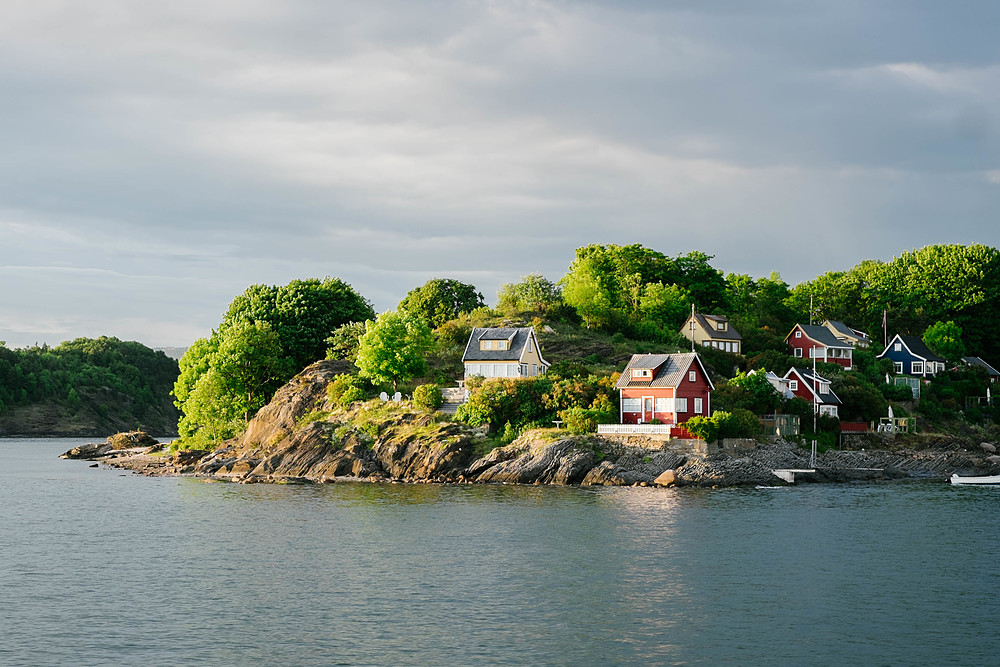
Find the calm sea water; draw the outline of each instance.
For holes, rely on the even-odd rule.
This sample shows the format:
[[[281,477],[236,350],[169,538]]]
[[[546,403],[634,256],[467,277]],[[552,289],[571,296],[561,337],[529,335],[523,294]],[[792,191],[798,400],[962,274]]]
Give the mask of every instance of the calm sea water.
[[[997,664],[1000,658],[1000,490],[926,482],[736,490],[683,490],[345,484],[321,486],[244,486],[185,479],[139,477],[56,457],[80,440],[0,440],[0,665],[328,665],[865,664]]]

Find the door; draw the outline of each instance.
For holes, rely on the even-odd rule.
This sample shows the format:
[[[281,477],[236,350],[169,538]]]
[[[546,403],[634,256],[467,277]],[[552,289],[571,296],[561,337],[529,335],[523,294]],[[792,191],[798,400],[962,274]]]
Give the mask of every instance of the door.
[[[654,415],[654,399],[651,397],[645,397],[643,400],[643,423],[649,423],[653,419]]]

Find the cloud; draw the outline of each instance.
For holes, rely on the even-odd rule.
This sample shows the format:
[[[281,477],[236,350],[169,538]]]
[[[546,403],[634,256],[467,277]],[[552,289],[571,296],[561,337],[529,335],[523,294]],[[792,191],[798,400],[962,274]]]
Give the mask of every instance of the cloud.
[[[0,28],[0,80],[6,99],[0,110],[0,337],[16,342],[116,331],[162,344],[184,345],[216,324],[230,299],[250,284],[338,274],[385,310],[430,276],[473,281],[490,300],[498,286],[533,271],[561,278],[579,245],[640,242],[670,254],[701,248],[724,270],[764,275],[774,269],[793,282],[928,243],[977,241],[996,245],[998,56],[991,27],[999,10],[980,2],[945,8],[933,3],[644,2],[353,2],[186,0],[164,3],[38,1],[7,6]]]

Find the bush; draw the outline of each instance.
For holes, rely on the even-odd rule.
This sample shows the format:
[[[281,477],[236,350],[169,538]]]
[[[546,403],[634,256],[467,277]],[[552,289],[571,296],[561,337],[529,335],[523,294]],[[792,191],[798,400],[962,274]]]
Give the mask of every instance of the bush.
[[[327,397],[330,402],[338,405],[346,409],[354,402],[364,400],[368,397],[363,385],[363,381],[356,376],[348,374],[338,374],[332,379],[327,388]]]
[[[706,442],[714,442],[718,436],[719,428],[719,424],[714,415],[710,418],[699,415],[696,415],[681,425],[695,437]],[[721,414],[717,412],[715,414]]]
[[[573,434],[579,434],[592,433],[597,430],[597,420],[591,410],[575,407],[559,412],[559,417],[566,425],[568,431]]]
[[[439,386],[435,384],[424,384],[416,387],[413,393],[413,402],[419,406],[429,410],[435,410],[441,406],[442,402],[442,394]]]
[[[719,438],[746,438],[756,436],[762,432],[762,424],[760,420],[752,411],[736,407],[731,413],[715,412],[713,418],[719,415],[728,415],[725,419],[719,419]]]

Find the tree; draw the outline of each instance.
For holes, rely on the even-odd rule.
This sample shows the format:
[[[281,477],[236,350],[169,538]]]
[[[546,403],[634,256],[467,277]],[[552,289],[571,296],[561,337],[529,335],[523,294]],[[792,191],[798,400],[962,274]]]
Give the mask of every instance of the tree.
[[[295,373],[314,361],[325,358],[327,350],[327,338],[339,327],[347,323],[363,321],[375,316],[371,304],[340,279],[326,277],[321,281],[316,279],[294,280],[285,286],[253,285],[233,300],[219,328],[220,332],[241,323],[267,322],[277,334],[283,354],[290,359]]]
[[[752,404],[747,408],[756,414],[774,413],[783,402],[783,398],[767,378],[765,368],[748,374],[740,372],[728,382],[729,384],[742,388],[752,397]]]
[[[235,436],[249,420],[270,398],[290,374],[290,361],[282,355],[277,333],[267,323],[258,322],[251,324],[240,323],[227,329],[224,334],[214,334],[212,339],[199,339],[182,359],[182,371],[173,391],[182,414],[178,430],[183,437],[198,440],[198,431],[205,429],[200,439],[214,443]]]
[[[375,321],[366,321],[366,333],[360,338],[356,363],[360,376],[366,377],[379,384],[391,383],[395,392],[398,381],[420,376],[426,372],[426,355],[433,345],[433,334],[425,321],[414,313],[403,311],[390,311],[380,314]]]
[[[558,308],[562,303],[562,291],[560,287],[540,274],[533,273],[522,277],[520,282],[503,284],[498,291],[498,309],[507,313],[525,311],[548,312]]]
[[[962,329],[953,321],[943,322],[939,321],[928,327],[923,336],[923,342],[934,352],[949,361],[955,362],[965,355],[965,347],[962,341]]]
[[[455,280],[435,278],[408,293],[398,305],[398,310],[409,312],[422,318],[431,326],[435,328],[456,317],[461,313],[467,313],[485,305],[482,294],[477,291],[475,286]]]
[[[200,429],[210,430],[212,441],[235,435],[280,386],[305,366],[326,356],[327,340],[338,327],[353,321],[361,321],[374,315],[371,305],[340,279],[294,280],[286,286],[253,285],[232,301],[219,327],[209,338],[196,341],[180,360],[180,374],[174,385],[175,404],[183,415],[177,427],[183,437],[197,440]]]

